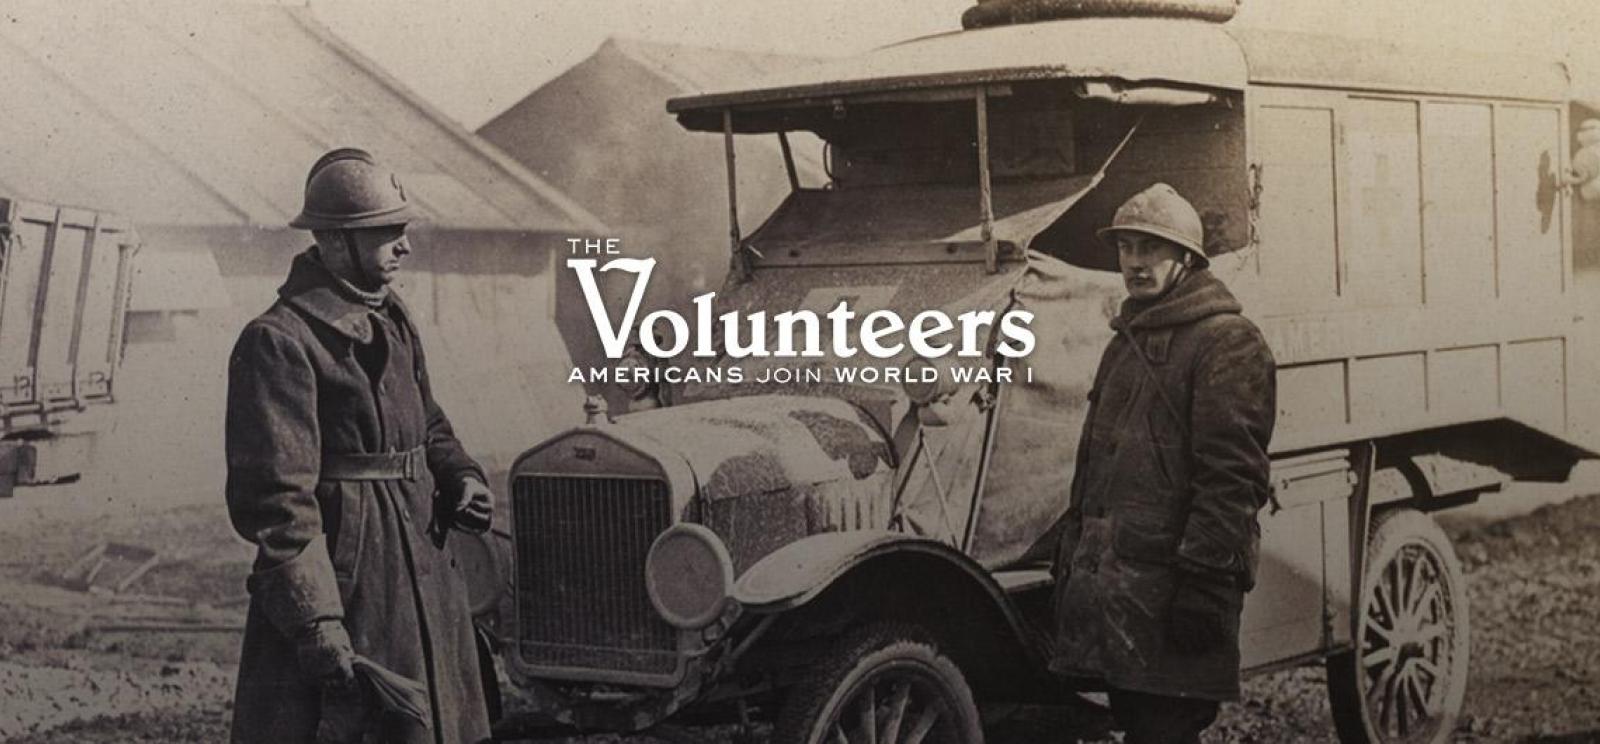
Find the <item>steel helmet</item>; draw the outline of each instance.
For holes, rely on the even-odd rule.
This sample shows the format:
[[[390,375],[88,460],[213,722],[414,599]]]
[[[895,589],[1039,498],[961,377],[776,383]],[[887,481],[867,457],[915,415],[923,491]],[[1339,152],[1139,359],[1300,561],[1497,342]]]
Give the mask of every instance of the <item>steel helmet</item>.
[[[1131,197],[1118,208],[1110,225],[1096,232],[1101,240],[1114,248],[1114,237],[1117,232],[1127,231],[1148,234],[1171,242],[1196,256],[1201,267],[1208,265],[1209,261],[1203,249],[1203,224],[1196,209],[1172,187],[1164,183],[1157,183]]]
[[[368,151],[355,148],[342,148],[331,151],[319,158],[309,171],[306,183],[302,211],[289,223],[292,227],[310,230],[365,228],[406,224],[417,217],[395,172],[381,166]]]

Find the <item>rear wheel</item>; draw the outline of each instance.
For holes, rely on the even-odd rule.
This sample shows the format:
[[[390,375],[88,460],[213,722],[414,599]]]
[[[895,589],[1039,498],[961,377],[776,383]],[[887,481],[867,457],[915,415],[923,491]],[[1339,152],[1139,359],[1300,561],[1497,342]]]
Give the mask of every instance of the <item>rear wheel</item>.
[[[1404,509],[1381,515],[1375,522],[1367,552],[1361,587],[1354,650],[1330,658],[1327,663],[1330,701],[1341,740],[1355,744],[1435,744],[1449,740],[1464,701],[1469,659],[1469,610],[1463,571],[1448,538],[1430,517],[1414,510]]]
[[[925,633],[910,625],[880,624],[849,634],[818,659],[804,681],[792,687],[771,739],[786,744],[983,744],[979,715],[971,691],[959,669]]]

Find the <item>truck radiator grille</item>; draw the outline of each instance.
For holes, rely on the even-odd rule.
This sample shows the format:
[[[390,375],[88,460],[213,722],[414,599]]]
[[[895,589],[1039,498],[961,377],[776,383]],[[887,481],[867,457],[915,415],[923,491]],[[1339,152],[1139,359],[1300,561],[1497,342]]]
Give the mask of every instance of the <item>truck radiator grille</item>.
[[[644,565],[651,543],[672,521],[667,484],[655,479],[539,476],[518,476],[513,486],[517,572],[518,640],[523,661],[533,666],[620,671],[649,674],[671,674],[678,665],[676,632],[653,610],[644,581]]]

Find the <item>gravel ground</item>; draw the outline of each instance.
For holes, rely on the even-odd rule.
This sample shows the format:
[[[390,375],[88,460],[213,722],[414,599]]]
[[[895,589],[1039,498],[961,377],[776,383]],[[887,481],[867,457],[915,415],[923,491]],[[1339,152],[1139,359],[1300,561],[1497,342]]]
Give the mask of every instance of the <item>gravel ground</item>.
[[[85,521],[0,526],[0,538],[22,559],[0,564],[0,741],[48,744],[119,742],[215,742],[225,740],[238,634],[139,634],[86,632],[106,606],[81,593],[54,586],[52,576],[100,539],[161,546],[167,559],[133,590],[222,605],[241,588],[250,553],[232,537],[220,507],[206,506]],[[1596,495],[1545,508],[1528,515],[1458,531],[1454,537],[1468,575],[1472,609],[1472,676],[1457,742],[1600,742],[1600,555],[1600,495]],[[1321,668],[1309,667],[1249,678],[1243,702],[1225,707],[1207,742],[1335,742]],[[1006,744],[1071,741],[1049,711],[1026,711],[999,725],[990,740]],[[188,608],[184,621],[237,622],[238,608]],[[572,744],[650,744],[656,738],[599,736],[568,740]],[[134,604],[117,609],[124,616],[173,614],[171,606]],[[725,743],[730,737],[713,734],[706,740]]]
[[[1475,531],[1458,542],[1458,551],[1468,572],[1472,602],[1473,644],[1472,671],[1465,708],[1467,741],[1513,740],[1600,741],[1600,495],[1542,510],[1528,517],[1500,522]]]
[[[6,701],[0,713],[0,731],[13,736],[47,730],[47,741],[82,741],[71,732],[81,725],[86,714],[95,717],[189,720],[195,708],[223,708],[230,697],[233,673],[215,664],[195,663],[165,664],[156,669],[103,670],[86,667],[82,657],[73,657],[62,667],[33,666],[0,661],[0,700]],[[217,739],[165,739],[173,741],[213,741]],[[127,726],[118,726],[111,731],[128,731]]]

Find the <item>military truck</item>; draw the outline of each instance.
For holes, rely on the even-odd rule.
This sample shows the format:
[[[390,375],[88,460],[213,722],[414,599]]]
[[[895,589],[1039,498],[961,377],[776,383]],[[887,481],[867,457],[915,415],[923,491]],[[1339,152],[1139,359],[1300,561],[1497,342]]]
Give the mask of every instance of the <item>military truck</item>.
[[[114,400],[114,383],[121,358],[133,263],[140,244],[132,225],[114,214],[0,197],[0,497],[10,497],[17,486],[55,483],[77,477],[85,468],[101,424],[92,415]]]
[[[1575,125],[1561,65],[1160,17],[1093,17],[997,25],[932,36],[786,74],[755,87],[675,98],[667,106],[686,129],[725,137],[732,207],[736,137],[811,132],[826,142],[827,184],[800,184],[768,220],[748,234],[733,220],[730,277],[716,299],[718,313],[826,309],[846,300],[857,311],[1032,311],[1037,348],[1020,360],[997,353],[991,338],[978,362],[996,374],[960,384],[757,380],[795,360],[628,357],[626,365],[746,370],[739,384],[708,374],[631,390],[643,405],[625,415],[601,415],[529,448],[509,475],[514,565],[498,618],[504,667],[541,716],[588,730],[639,730],[684,713],[773,720],[773,742],[978,742],[990,703],[1059,703],[1067,693],[1048,675],[1051,526],[1064,509],[1089,387],[1121,281],[1082,249],[1126,197],[1160,180],[1190,197],[1205,219],[1213,270],[1229,283],[1268,339],[1279,365],[1272,503],[1261,512],[1262,564],[1242,622],[1246,671],[1322,662],[1340,737],[1349,742],[1443,742],[1452,734],[1468,681],[1470,615],[1461,564],[1432,516],[1517,480],[1561,480],[1596,450],[1577,378],[1596,332],[1579,314],[1572,245],[1571,204],[1557,181]],[[861,363],[827,353],[803,362],[824,372]],[[887,363],[908,369],[944,364],[905,350]]]

